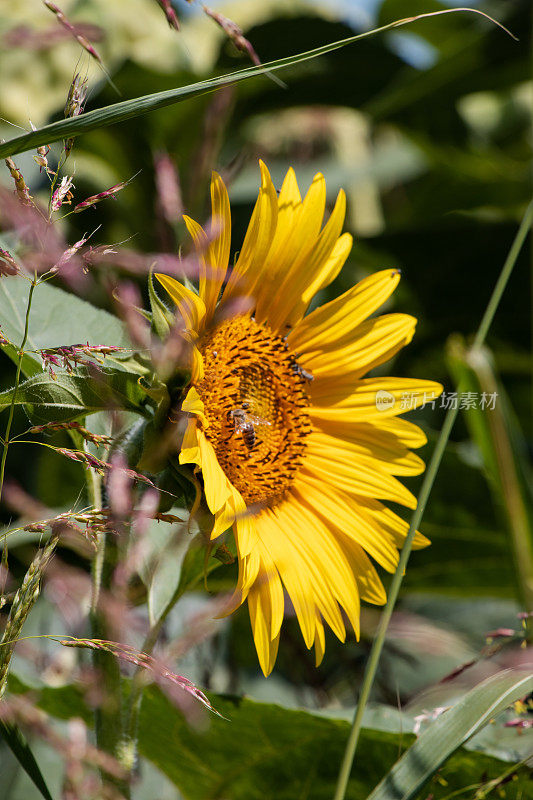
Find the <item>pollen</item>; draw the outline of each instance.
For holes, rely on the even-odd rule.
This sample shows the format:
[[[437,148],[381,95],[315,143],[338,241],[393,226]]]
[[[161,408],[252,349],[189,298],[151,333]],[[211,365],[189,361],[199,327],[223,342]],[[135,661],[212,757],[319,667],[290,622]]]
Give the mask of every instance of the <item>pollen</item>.
[[[286,494],[301,463],[311,425],[306,410],[309,404],[305,386],[311,376],[299,368],[296,355],[291,352],[283,338],[273,334],[267,326],[261,326],[252,318],[242,315],[224,321],[207,334],[200,346],[204,362],[204,376],[197,389],[203,402],[208,423],[204,433],[213,446],[219,463],[230,481],[239,491],[247,505],[274,505]]]

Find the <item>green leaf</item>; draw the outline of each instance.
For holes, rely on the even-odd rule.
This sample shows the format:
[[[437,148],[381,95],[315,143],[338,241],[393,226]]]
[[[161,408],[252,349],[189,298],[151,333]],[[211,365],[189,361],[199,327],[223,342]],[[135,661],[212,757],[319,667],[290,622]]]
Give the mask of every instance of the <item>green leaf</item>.
[[[184,593],[198,587],[198,585],[223,563],[216,555],[216,547],[209,554],[204,535],[198,534],[191,539],[184,522],[182,531],[174,529],[166,534],[166,541],[162,542],[161,526],[159,526],[159,542],[157,562],[149,572],[144,571],[144,579],[149,587],[148,600],[149,615],[152,625],[166,615]],[[229,550],[230,556],[236,553]]]
[[[349,726],[347,722],[315,716],[307,712],[289,710],[277,705],[258,703],[243,698],[215,696],[216,709],[227,719],[211,719],[207,731],[192,730],[166,697],[153,686],[145,692],[141,712],[139,734],[139,750],[176,784],[187,800],[203,800],[208,797],[229,800],[261,800],[266,797],[281,800],[305,798],[316,800],[330,800],[343,743]],[[368,788],[393,761],[397,753],[398,736],[384,732],[365,731],[363,738],[364,765],[355,778],[351,798],[363,798]],[[166,734],[172,729],[172,738]]]
[[[21,766],[37,788],[45,800],[53,800],[38,765],[25,737],[17,726],[11,723],[0,720],[0,735],[10,749]]]
[[[196,589],[200,583],[225,562],[222,559],[222,555],[217,558],[217,548],[222,546],[219,541],[215,543],[206,564],[206,546],[205,536],[199,534],[191,541],[182,564],[177,592],[178,597],[189,591]],[[226,549],[229,564],[231,559],[236,557],[235,541],[232,536],[226,543]]]
[[[118,370],[102,369],[95,375],[81,369],[79,374],[58,373],[55,379],[44,373],[34,375],[20,385],[16,393],[15,405],[23,406],[32,422],[39,424],[50,421],[67,422],[100,411],[116,407],[142,414],[147,414],[144,404],[146,397],[137,380],[137,376]],[[10,406],[13,400],[14,388],[0,393],[0,412]]]
[[[162,535],[167,537],[163,541],[161,532],[151,526],[150,530],[156,537],[152,551],[140,573],[141,577],[148,589],[148,606],[151,623],[164,619],[182,595],[194,589],[221,565],[231,563],[236,556],[235,544],[232,536],[227,544],[219,540],[214,546],[210,544],[204,532],[212,527],[212,517],[197,506],[200,496],[201,486],[188,467],[177,464],[177,459],[171,459],[165,471],[160,474],[158,484],[161,488],[174,494],[176,503],[182,503],[192,510],[189,522],[189,513],[182,508],[184,523],[179,529],[174,528]]]
[[[172,494],[167,495],[169,501],[162,511],[170,511],[183,519],[182,525],[171,525],[155,521],[151,523],[143,537],[145,556],[139,568],[139,574],[148,591],[147,601],[150,621],[153,625],[166,616],[183,594],[197,588],[210,574],[224,563],[231,563],[236,554],[233,538],[222,554],[218,552],[220,541],[209,551],[205,535],[198,533],[198,526],[195,521],[191,525],[193,532],[188,531],[188,511],[179,507],[185,500],[182,487],[177,481],[173,472],[167,469],[158,478],[157,485]],[[136,547],[135,535],[132,537],[131,546]],[[228,561],[222,560],[225,555]]]
[[[194,730],[159,690],[152,686],[145,693],[140,719],[139,750],[176,784],[187,800],[203,800],[207,797],[228,800],[261,800],[266,797],[282,800],[331,800],[338,768],[349,726],[347,722],[275,705],[259,703],[247,699],[211,696],[212,703],[226,719],[210,718],[208,730]],[[347,795],[348,800],[362,800],[367,797],[370,789],[397,758],[398,750],[408,745],[413,739],[412,735],[393,734],[383,731],[362,729],[358,765],[351,778]],[[450,788],[469,785],[502,774],[508,765],[481,754],[460,751],[442,771],[443,782],[430,786],[435,799],[449,795]],[[527,777],[519,783],[526,787]]]
[[[206,517],[200,508],[192,514],[191,523],[184,522],[181,529],[170,534],[165,547],[158,547],[156,563],[142,577],[149,589],[148,604],[150,617],[152,624],[165,617],[183,594],[194,589],[216,569],[224,563],[229,563],[236,553],[233,537],[223,553],[219,553],[220,541],[210,550],[204,531],[212,525],[212,517]],[[200,486],[189,470],[176,464],[176,459],[169,461],[169,476],[182,491],[185,501],[189,495],[189,507],[195,508],[199,496]],[[192,535],[189,531],[189,524],[196,534]],[[193,501],[192,491],[197,495]]]
[[[224,86],[277,71],[318,57],[344,47],[355,42],[392,29],[405,26],[424,18],[463,11],[481,15],[492,19],[482,12],[472,9],[446,9],[441,11],[398,20],[387,25],[359,34],[295,55],[272,61],[263,65],[250,67],[216,78],[212,78],[190,85],[143,96],[84,113],[76,117],[60,120],[35,131],[14,138],[0,145],[0,158],[26,151],[41,145],[49,145],[58,140],[79,135],[89,131],[127,120],[190,98],[206,94]]]
[[[500,712],[516,700],[526,695],[533,690],[533,674],[529,671],[504,670],[481,683],[469,692],[450,709],[441,715],[417,740],[369,796],[367,800],[407,800],[414,797],[426,782],[455,751]],[[362,755],[359,751],[356,766],[360,764]]]
[[[94,725],[94,708],[88,706],[86,702],[86,696],[80,686],[69,684],[56,689],[46,686],[38,688],[31,687],[11,670],[8,680],[8,691],[14,694],[24,694],[28,692],[35,692],[32,697],[36,705],[48,714],[58,719],[69,719],[73,716],[80,716],[88,726]]]
[[[152,685],[145,690],[139,721],[139,754],[150,761],[176,785],[186,800],[262,800],[266,797],[278,800],[332,800],[338,768],[350,726],[348,721],[248,699],[210,694],[210,701],[225,719],[209,715],[204,725],[192,726],[179,709],[158,687]],[[383,775],[394,763],[400,752],[415,740],[412,734],[364,728],[361,733],[358,764],[349,781],[347,800],[364,800]],[[447,762],[429,789],[435,800],[445,799],[452,789],[485,783],[505,773],[510,764],[484,754],[460,749]],[[72,686],[46,687],[36,691],[38,706],[52,716],[63,720],[78,715],[91,725],[92,714],[85,704],[83,690]],[[528,798],[529,774],[525,769],[512,784],[517,797]],[[10,690],[19,693],[29,690],[16,676],[10,675]],[[508,702],[528,688],[517,685]]]
[[[66,345],[88,342],[92,345],[113,345],[127,348],[131,347],[124,327],[119,319],[79,298],[47,283],[36,286],[29,322],[29,332],[26,349],[34,351]],[[15,362],[18,357],[17,348],[22,340],[29,288],[28,281],[20,277],[13,277],[0,281],[0,319],[3,333],[16,347],[3,346],[5,351]],[[41,360],[39,355],[34,352],[25,354],[22,366],[23,373],[28,376],[41,371]]]
[[[178,600],[180,595],[177,590],[180,581],[181,567],[190,543],[190,535],[187,531],[187,522],[178,527],[160,524],[150,525],[150,538],[154,544],[152,552],[156,557],[149,566],[147,570],[142,569],[142,577],[148,588],[148,608],[151,625],[155,624],[166,614]]]

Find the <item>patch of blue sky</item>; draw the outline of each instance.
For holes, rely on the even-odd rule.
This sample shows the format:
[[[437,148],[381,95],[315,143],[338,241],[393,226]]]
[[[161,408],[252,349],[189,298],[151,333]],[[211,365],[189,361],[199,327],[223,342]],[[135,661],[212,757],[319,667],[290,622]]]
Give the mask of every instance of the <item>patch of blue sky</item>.
[[[438,51],[421,36],[407,31],[399,31],[387,34],[387,43],[391,50],[409,65],[421,70],[427,69],[433,66],[438,59]],[[358,30],[364,30],[375,26],[382,0],[310,0],[316,6],[326,7],[337,14],[340,19]],[[452,5],[453,1],[446,4]]]
[[[405,31],[401,32],[392,32],[387,35],[387,43],[389,48],[404,61],[408,64],[420,70],[428,69],[436,63],[439,57],[438,50],[429,43],[422,37],[416,34]]]
[[[307,0],[310,6],[315,6],[322,9],[326,8],[342,21],[359,31],[369,29],[375,26],[382,0]],[[431,68],[438,59],[438,51],[421,36],[405,30],[391,33],[387,35],[387,43],[391,50],[405,62],[416,69],[423,70]],[[464,0],[442,0],[443,5],[450,7],[459,7],[464,5]],[[210,5],[222,7],[226,4],[228,0],[211,0]],[[183,0],[172,0],[177,5],[191,7]],[[480,0],[469,0],[469,6],[474,7],[480,5]]]
[[[383,0],[311,0],[309,1],[323,7],[325,6],[339,11],[339,16],[348,21],[356,21],[363,18],[373,23],[375,22],[379,9],[382,4]],[[450,7],[460,7],[465,5],[464,0],[442,0],[443,5]],[[468,6],[479,6],[480,0],[470,0]]]

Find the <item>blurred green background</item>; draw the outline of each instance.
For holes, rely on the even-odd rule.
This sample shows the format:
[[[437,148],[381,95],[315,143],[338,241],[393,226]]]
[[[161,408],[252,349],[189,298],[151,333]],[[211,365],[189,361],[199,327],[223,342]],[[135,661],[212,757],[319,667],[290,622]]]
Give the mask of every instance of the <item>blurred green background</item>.
[[[399,31],[377,36],[281,73],[285,89],[265,76],[78,138],[67,171],[74,172],[77,201],[140,173],[118,197],[64,223],[69,242],[98,227],[91,244],[118,243],[144,253],[174,252],[189,245],[183,224],[168,225],[158,206],[153,157],[168,152],[177,167],[185,212],[198,219],[207,218],[210,170],[218,169],[228,181],[233,215],[233,250],[239,249],[258,187],[258,158],[265,159],[277,187],[291,164],[304,191],[316,170],[326,174],[330,205],[342,186],[349,197],[346,226],[354,235],[355,247],[341,275],[320,299],[330,299],[373,270],[398,265],[404,277],[389,308],[414,314],[419,320],[415,341],[382,372],[438,380],[452,392],[460,375],[477,391],[496,386],[502,423],[499,433],[471,410],[460,414],[421,527],[434,544],[411,558],[374,693],[375,702],[416,710],[442,704],[482,677],[523,657],[512,649],[467,671],[450,689],[433,687],[449,671],[480,654],[487,632],[499,627],[520,628],[516,615],[525,605],[513,554],[515,510],[500,474],[502,440],[511,447],[514,481],[531,525],[531,325],[530,256],[523,250],[488,337],[483,369],[475,371],[465,362],[461,337],[467,339],[476,329],[531,194],[531,3],[527,0],[471,3],[501,21],[519,38],[518,43],[479,15],[455,14],[418,22]],[[248,62],[215,24],[186,2],[175,3],[183,30],[169,31],[157,3],[146,0],[93,0],[63,4],[72,18],[97,26],[93,39],[121,95],[69,40],[50,46],[8,45],[14,28],[42,31],[54,26],[54,18],[37,4],[6,4],[0,24],[1,51],[0,133],[5,139],[17,134],[5,119],[25,128],[59,118],[74,70],[89,71],[89,109],[245,67]],[[215,691],[239,693],[285,705],[329,709],[347,717],[355,702],[378,611],[364,610],[362,640],[341,645],[328,635],[325,662],[316,670],[293,618],[285,625],[275,674],[267,680],[260,676],[245,609],[218,625],[216,636],[187,653],[177,670]],[[300,52],[409,15],[453,6],[436,0],[236,0],[211,4],[240,25],[263,62]],[[60,508],[75,503],[84,482],[81,470],[40,449],[29,466],[26,450],[9,454],[9,473],[50,506]],[[203,609],[208,597],[201,591],[183,599],[169,620],[166,637],[176,636],[188,618]],[[411,415],[426,429],[430,442],[422,455],[427,459],[445,413],[439,407]],[[99,269],[86,299],[110,310],[107,277],[118,267]],[[15,159],[35,193],[46,192],[46,183],[30,153]],[[225,567],[208,581],[211,591],[229,587],[235,574]],[[2,387],[13,383],[10,362],[2,358]],[[411,478],[408,485],[416,492],[420,481]]]

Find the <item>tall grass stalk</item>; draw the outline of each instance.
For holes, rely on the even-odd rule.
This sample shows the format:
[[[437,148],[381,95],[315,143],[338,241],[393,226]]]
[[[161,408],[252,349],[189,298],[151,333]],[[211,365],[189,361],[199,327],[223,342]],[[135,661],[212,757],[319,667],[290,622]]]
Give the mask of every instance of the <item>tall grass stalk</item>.
[[[381,617],[364,675],[359,700],[339,772],[337,785],[333,800],[344,800],[360,734],[363,716],[374,681],[388,626],[396,603],[411,550],[414,537],[420,523],[452,429],[458,413],[458,403],[456,408],[449,409],[423,480],[417,503],[417,507],[412,516],[409,529],[389,591],[388,600]],[[510,276],[526,237],[533,223],[533,201],[531,201],[526,211],[495,286],[474,339],[473,347],[478,348],[484,343]]]
[[[262,75],[270,76],[270,73],[313,59],[369,37],[425,19],[465,12],[481,16],[488,20],[514,39],[517,39],[506,27],[481,10],[465,7],[446,9],[425,13],[401,19],[375,29],[358,34],[305,52],[241,70],[218,77],[208,79],[201,82],[124,101],[102,108],[83,113],[78,116],[57,121],[37,130],[16,137],[6,142],[0,142],[0,159],[35,148],[41,145],[49,145],[59,140],[74,137],[90,131],[121,122],[193,97],[212,92],[222,87]]]
[[[513,446],[513,440],[508,419],[505,413],[507,404],[500,402],[486,414],[488,429],[494,453],[496,470],[498,477],[498,487],[505,512],[514,558],[518,587],[518,595],[525,612],[533,613],[533,536],[521,479],[519,475],[519,465]],[[470,350],[469,366],[474,370],[482,390],[488,394],[498,395],[498,383],[486,350]]]

